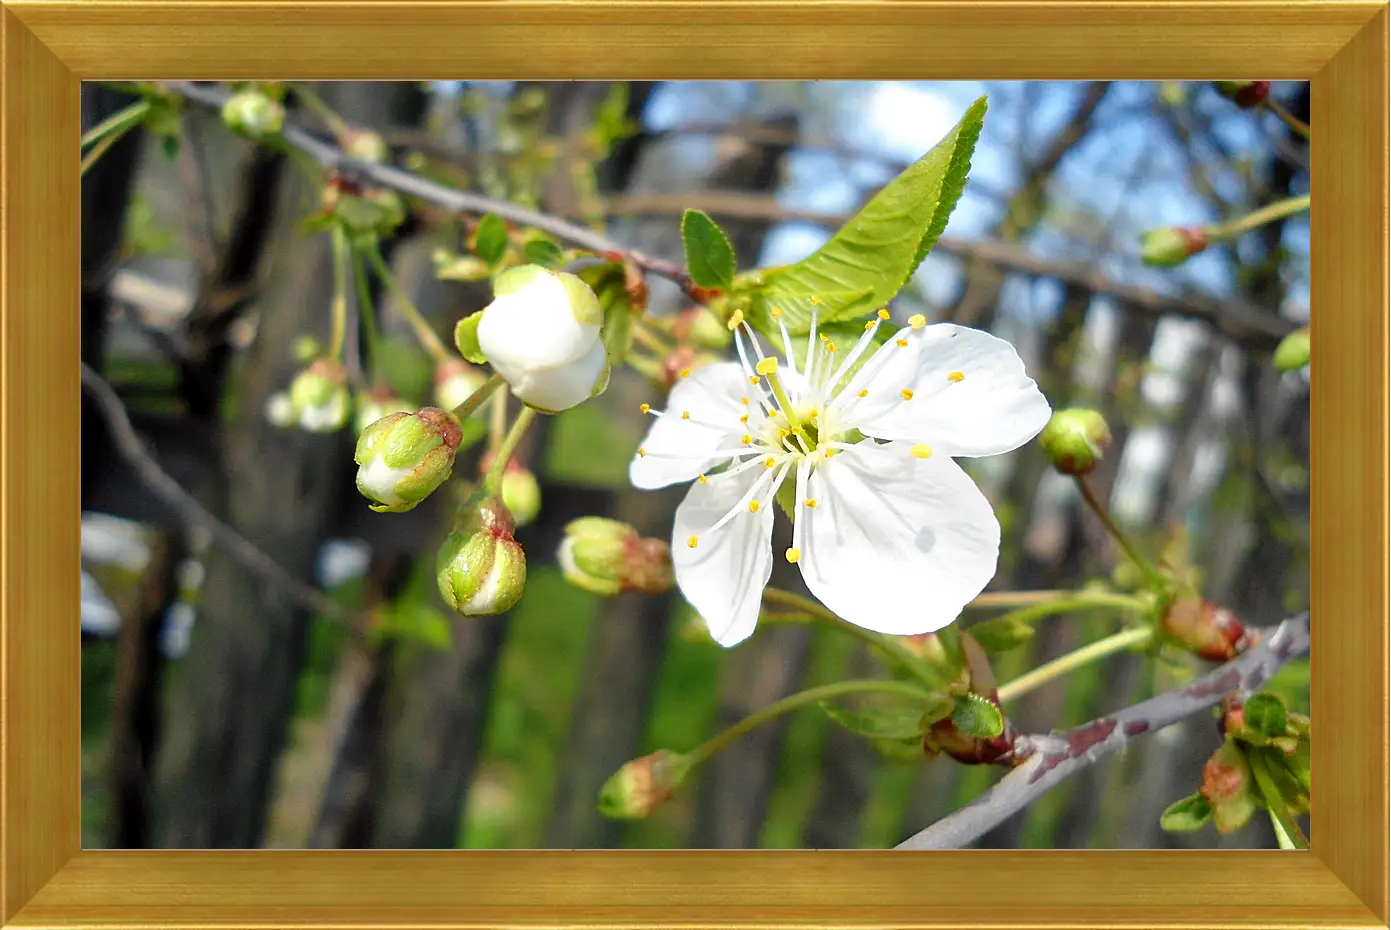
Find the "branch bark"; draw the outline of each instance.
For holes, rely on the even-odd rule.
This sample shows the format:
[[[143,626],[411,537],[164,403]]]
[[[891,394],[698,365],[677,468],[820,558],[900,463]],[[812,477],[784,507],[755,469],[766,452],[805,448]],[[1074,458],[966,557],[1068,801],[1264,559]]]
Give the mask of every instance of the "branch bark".
[[[1217,704],[1228,692],[1257,689],[1286,662],[1309,649],[1309,616],[1307,611],[1264,630],[1258,643],[1235,659],[1187,685],[1061,733],[1023,736],[1016,743],[1016,753],[1028,758],[975,801],[905,840],[896,849],[914,850],[953,849],[965,847],[1016,812],[1028,806],[1052,788],[1096,762],[1100,758],[1126,747],[1132,738],[1165,728]]]

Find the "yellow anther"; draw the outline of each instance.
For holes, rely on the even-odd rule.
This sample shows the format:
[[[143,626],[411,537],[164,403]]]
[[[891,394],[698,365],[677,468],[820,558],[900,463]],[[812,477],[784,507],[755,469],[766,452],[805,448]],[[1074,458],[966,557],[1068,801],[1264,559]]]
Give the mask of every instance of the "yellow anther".
[[[896,344],[900,347],[907,347],[909,344],[908,340],[900,338],[896,340]]]
[[[690,411],[683,411],[681,415],[681,420],[690,420]]]
[[[746,396],[742,396],[740,399],[740,403],[743,405],[749,405],[749,398]]]
[[[825,457],[829,459],[837,454],[838,454],[839,450],[832,448],[828,448],[825,452]]]
[[[746,434],[742,437],[741,444],[747,445],[751,444],[752,438],[750,435]]]
[[[731,331],[735,330],[744,322],[744,315],[742,310],[736,310],[727,322],[727,328]]]
[[[885,321],[889,320],[891,315],[886,308],[880,308],[877,312],[877,316],[879,320]]]
[[[693,549],[697,547],[698,543],[698,536],[690,536],[687,541],[688,547]]]
[[[706,484],[708,483],[708,479],[706,475],[702,474],[697,479],[698,483]]]
[[[904,401],[908,401],[912,399],[915,393],[910,389],[903,389],[900,394]]]
[[[640,405],[640,412],[643,414],[648,414],[651,409],[650,404],[644,403]]]
[[[867,397],[869,393],[867,389],[862,389],[857,396],[861,398]]]
[[[791,434],[791,430],[787,428],[779,428],[779,434],[780,438],[785,438]]]
[[[760,505],[759,501],[755,499],[750,501],[749,506],[749,511],[752,513],[756,513],[760,510]]]
[[[949,373],[947,377],[950,382],[958,383],[964,380],[965,376],[963,372],[957,371]]]
[[[833,353],[837,352],[837,345],[833,342],[827,342],[826,346],[828,352]]]
[[[765,467],[770,468],[774,467],[776,463],[776,458],[772,456],[768,456],[764,461]]]
[[[814,508],[818,505],[818,501],[813,498],[809,498],[804,501],[805,506],[809,508]]]
[[[865,324],[864,329],[867,331],[874,329],[878,322],[874,320],[870,320]]]
[[[637,449],[637,455],[640,457],[644,457],[647,453],[645,448],[641,447]]]
[[[757,376],[750,376],[749,379],[750,383],[757,385],[760,380]]]
[[[786,550],[785,556],[788,562],[794,564],[798,562],[801,554],[799,549],[795,547],[791,547]]]
[[[816,408],[812,408],[808,414],[808,419],[813,421],[817,419],[819,412]]]
[[[920,444],[912,447],[910,451],[915,458],[922,459],[928,459],[932,454],[932,450],[928,445]]]
[[[750,417],[749,413],[744,415],[740,417],[741,424],[747,424]]]
[[[777,319],[781,317],[782,313],[781,309],[777,307],[770,307],[770,315],[773,319]]]
[[[755,369],[759,375],[766,376],[773,375],[776,371],[778,366],[777,357],[770,356],[762,359],[756,364]]]
[[[679,377],[684,379],[690,376],[691,372],[691,368],[682,368],[679,373]]]
[[[829,341],[829,337],[822,332],[819,336],[822,343],[825,343]]]
[[[914,330],[918,330],[922,328],[926,325],[926,320],[924,314],[914,314],[908,318],[908,323]]]
[[[809,299],[809,303],[814,306],[818,306],[821,305],[822,301],[818,296],[811,296]]]

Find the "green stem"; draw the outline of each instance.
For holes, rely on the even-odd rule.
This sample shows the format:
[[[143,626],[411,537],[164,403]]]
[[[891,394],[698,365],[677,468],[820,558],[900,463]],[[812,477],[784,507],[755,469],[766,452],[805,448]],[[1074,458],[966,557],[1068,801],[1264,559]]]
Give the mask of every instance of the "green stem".
[[[631,329],[634,340],[653,350],[659,357],[669,354],[672,349],[646,326],[640,321],[635,320]]]
[[[331,235],[333,267],[332,322],[330,344],[328,352],[329,357],[341,360],[346,336],[347,322],[347,280],[349,273],[349,245],[346,235],[340,226],[335,226]]]
[[[498,452],[505,437],[507,410],[507,393],[496,394],[493,401],[488,450],[495,456]]]
[[[1150,627],[1142,627],[1125,630],[1060,657],[1033,670],[1005,684],[998,689],[998,700],[1002,703],[1025,694],[1039,686],[1098,660],[1150,641],[1154,634]]]
[[[140,100],[129,105],[96,125],[83,134],[80,140],[80,148],[84,149],[113,134],[120,135],[142,120],[152,107],[148,100]]]
[[[501,375],[496,373],[491,376],[460,404],[452,410],[452,414],[461,421],[468,419],[504,381]]]
[[[351,131],[351,126],[329,106],[322,99],[311,87],[304,83],[296,82],[292,86],[294,93],[322,120],[332,133],[340,139]]]
[[[920,659],[894,638],[868,630],[850,623],[819,603],[784,590],[768,587],[763,592],[763,602],[789,607],[837,630],[859,639],[877,651],[913,672],[917,678],[930,687],[936,687],[941,684]]]
[[[93,145],[83,157],[80,163],[80,176],[84,176],[87,172],[106,152],[138,123],[131,123],[110,132]]]
[[[1087,505],[1100,520],[1113,538],[1131,560],[1146,576],[1149,581],[1159,587],[1163,587],[1164,581],[1157,569],[1141,555],[1114,520],[1107,509],[1096,496],[1086,475],[1077,475],[1075,480],[1081,494]]]
[[[397,298],[408,321],[416,333],[418,338],[430,354],[439,362],[449,361],[450,356],[443,343],[390,270],[377,245],[373,243],[365,252],[375,271],[393,295]]]
[[[485,486],[490,494],[496,496],[500,494],[502,477],[506,467],[536,413],[532,407],[523,406],[496,454],[485,478]]]
[[[1293,844],[1290,848],[1307,849],[1309,844],[1307,838],[1289,811],[1279,792],[1265,767],[1266,763],[1257,753],[1253,753],[1247,758],[1258,789],[1265,803],[1269,816],[1285,834],[1283,838]],[[1277,828],[1277,837],[1281,831]]]
[[[1307,194],[1275,202],[1235,220],[1209,227],[1206,231],[1210,240],[1225,240],[1268,223],[1308,210],[1311,204],[1311,197]]]
[[[1265,102],[1266,107],[1274,113],[1294,132],[1306,140],[1310,138],[1311,134],[1310,126],[1290,113],[1284,106],[1274,99],[1267,98]]]
[[[815,703],[849,694],[864,693],[890,693],[923,699],[927,696],[920,687],[907,683],[882,679],[864,679],[843,681],[801,691],[767,705],[706,741],[688,756],[692,767],[706,761],[752,730],[785,714]]]
[[[1280,820],[1275,814],[1267,811],[1280,849],[1287,850],[1293,850],[1298,848],[1294,841],[1285,829]]]
[[[966,608],[986,609],[1000,607],[1014,607],[1041,603],[1063,598],[1069,596],[1072,592],[1061,590],[1045,590],[1043,591],[1012,591],[983,593],[967,604]]]
[[[1142,614],[1146,611],[1146,606],[1135,597],[1098,591],[1094,592],[1060,592],[1061,595],[1024,607],[998,615],[985,622],[995,623],[1010,620],[1027,623],[1056,614],[1092,608],[1112,608]],[[971,628],[967,626],[964,630],[969,633]]]
[[[355,281],[359,314],[362,320],[369,358],[369,367],[372,385],[377,384],[382,371],[383,357],[380,348],[380,337],[365,268],[359,255],[353,253],[352,258],[352,268]]]

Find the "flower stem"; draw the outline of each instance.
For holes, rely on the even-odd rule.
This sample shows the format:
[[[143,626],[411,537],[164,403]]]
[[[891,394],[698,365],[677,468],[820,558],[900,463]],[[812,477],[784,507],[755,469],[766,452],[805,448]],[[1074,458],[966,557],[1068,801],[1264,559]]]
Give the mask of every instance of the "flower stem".
[[[1092,608],[1111,608],[1143,614],[1147,608],[1140,600],[1131,596],[1098,591],[1094,592],[1059,592],[1059,596],[1054,597],[998,615],[987,622],[1010,620],[1026,623],[1051,615]],[[966,632],[970,632],[971,627],[965,627]]]
[[[294,92],[324,123],[334,135],[340,139],[351,131],[349,124],[322,100],[320,96],[307,84],[300,82],[296,82],[291,86]]]
[[[505,437],[507,410],[507,395],[505,392],[495,395],[492,406],[488,449],[491,454],[496,455]]]
[[[362,320],[367,346],[371,376],[371,381],[375,386],[382,370],[383,361],[375,313],[365,269],[360,256],[353,252],[352,257],[353,273],[356,285],[358,312]]]
[[[1266,98],[1265,103],[1266,107],[1270,110],[1296,134],[1307,140],[1311,135],[1310,126],[1290,113],[1282,104],[1271,98]]]
[[[1299,849],[1298,847],[1285,829],[1280,820],[1274,813],[1268,811],[1271,823],[1280,849],[1287,850]]]
[[[130,130],[138,123],[129,123],[110,132],[96,142],[83,157],[80,163],[80,176],[84,176],[93,165]]]
[[[501,491],[501,480],[507,465],[526,431],[536,414],[534,408],[523,406],[496,454],[485,478],[485,486],[490,494],[497,496]]]
[[[925,692],[918,686],[902,682],[884,679],[863,679],[838,682],[798,692],[767,705],[706,741],[688,756],[693,767],[709,759],[752,730],[785,714],[818,702],[849,694],[864,693],[890,693],[919,698],[927,698]]]
[[[377,274],[400,303],[403,312],[422,344],[437,362],[449,361],[450,356],[443,343],[390,270],[377,245],[373,243],[366,251],[367,256]]]
[[[634,320],[631,330],[633,336],[636,341],[652,349],[659,357],[664,356],[670,352],[671,348],[644,324],[638,320]]]
[[[1039,667],[1005,684],[998,689],[997,699],[1002,703],[1022,695],[1052,680],[1098,660],[1147,642],[1153,638],[1154,632],[1149,626],[1125,630],[1069,653]]]
[[[500,374],[494,373],[467,398],[450,412],[460,421],[468,419],[497,388],[503,384],[504,380]]]
[[[1023,606],[1048,602],[1066,597],[1073,592],[1059,590],[1046,590],[1042,591],[1013,591],[981,593],[965,607],[985,609],[991,608]]]
[[[1208,228],[1207,232],[1210,239],[1227,239],[1271,222],[1308,210],[1311,205],[1311,196],[1305,195],[1284,199],[1268,205],[1230,222],[1216,225]]]
[[[151,108],[150,100],[140,100],[129,105],[96,125],[83,134],[80,140],[80,148],[83,149],[113,135],[118,138],[144,118]]]
[[[331,234],[332,256],[333,263],[332,322],[330,344],[328,352],[330,358],[341,359],[346,335],[347,323],[347,278],[349,274],[349,246],[346,235],[341,226],[335,226]]]
[[[930,687],[936,687],[940,684],[921,660],[892,637],[877,633],[849,623],[819,603],[784,590],[768,587],[763,592],[763,602],[789,607],[839,631],[854,636],[882,654],[911,671],[917,678]]]
[[[1127,536],[1116,523],[1105,506],[1100,502],[1085,475],[1077,475],[1075,480],[1081,494],[1087,505],[1100,520],[1113,538],[1137,567],[1146,575],[1147,579],[1158,586],[1163,586],[1163,579],[1155,567],[1139,553]]]
[[[1266,761],[1252,752],[1249,762],[1258,789],[1264,801],[1269,815],[1277,827],[1277,838],[1282,839],[1281,848],[1307,849],[1309,844],[1307,838],[1293,817],[1266,769]],[[1283,846],[1285,841],[1292,843],[1290,847]]]

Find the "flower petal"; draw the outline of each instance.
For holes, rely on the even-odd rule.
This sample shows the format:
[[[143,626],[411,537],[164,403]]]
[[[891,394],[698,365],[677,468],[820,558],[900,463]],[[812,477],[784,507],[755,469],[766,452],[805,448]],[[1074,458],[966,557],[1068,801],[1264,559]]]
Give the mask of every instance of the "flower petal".
[[[671,551],[676,583],[685,598],[705,620],[714,639],[723,646],[733,646],[752,635],[760,609],[762,592],[770,576],[773,558],[771,540],[775,509],[772,505],[767,470],[761,467],[715,476],[693,485],[675,515]],[[762,483],[758,496],[762,504],[757,513],[749,512],[745,499],[755,484]],[[718,529],[711,529],[735,507],[740,509]]]
[[[1027,376],[1023,361],[1009,343],[983,331],[947,324],[937,324],[907,335],[912,345],[902,350],[891,341],[880,352],[904,352],[892,364],[881,366],[865,384],[851,386],[869,391],[863,401],[847,409],[846,416],[863,434],[887,440],[907,440],[928,444],[938,455],[972,457],[1009,453],[1035,437],[1048,422],[1052,410],[1035,382]],[[847,405],[857,400],[854,394],[845,394]],[[902,363],[911,354],[911,367]]]
[[[700,368],[674,386],[669,395],[666,414],[658,418],[639,447],[640,453],[630,463],[629,480],[636,488],[651,489],[693,480],[730,456],[713,453],[738,445],[747,428],[739,419],[746,414],[759,418],[763,416],[754,406],[740,403],[750,387],[739,363],[715,363]],[[691,415],[683,420],[682,412]]]
[[[528,265],[504,273],[525,281],[519,286],[497,285],[497,296],[484,310],[477,329],[479,346],[493,367],[514,383],[534,368],[550,368],[581,359],[591,351],[592,344],[600,337],[600,326],[586,305],[581,314],[585,319],[577,318],[570,290],[555,274]]]
[[[950,624],[996,573],[1001,530],[990,504],[965,472],[945,454],[916,459],[906,443],[875,444],[866,440],[817,466],[810,479],[807,494],[818,506],[798,511],[803,547],[799,564],[809,589],[822,603],[847,621],[870,630],[896,635],[914,635],[934,631]]]
[[[607,353],[602,341],[595,340],[587,354],[578,360],[552,368],[529,369],[516,381],[511,383],[512,392],[524,402],[544,412],[555,413],[571,408],[595,395],[607,365]]]

